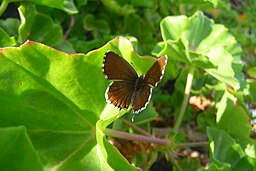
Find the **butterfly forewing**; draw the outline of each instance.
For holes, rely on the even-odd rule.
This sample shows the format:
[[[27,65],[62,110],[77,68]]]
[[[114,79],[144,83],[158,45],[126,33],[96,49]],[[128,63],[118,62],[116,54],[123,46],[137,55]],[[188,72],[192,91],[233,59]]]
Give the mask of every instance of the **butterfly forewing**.
[[[112,83],[111,83],[106,91],[105,95],[107,100],[110,104],[112,104],[120,109],[127,109],[131,103],[132,96],[133,92],[133,85],[134,83],[130,81],[117,81]]]
[[[141,86],[140,89],[136,92],[135,93],[132,99],[132,104],[133,112],[136,113],[137,113],[145,109],[149,102],[151,97],[152,89],[148,84],[145,84]]]
[[[105,54],[102,68],[102,70],[105,75],[106,78],[112,80],[133,80],[137,78],[138,78],[138,76],[134,68],[124,59],[115,53],[111,51],[109,51]]]
[[[150,85],[154,87],[157,86],[157,85],[162,78],[162,77],[164,74],[165,69],[167,62],[168,59],[167,56],[162,56],[164,57],[159,58],[150,68],[147,72],[145,76],[145,81]]]

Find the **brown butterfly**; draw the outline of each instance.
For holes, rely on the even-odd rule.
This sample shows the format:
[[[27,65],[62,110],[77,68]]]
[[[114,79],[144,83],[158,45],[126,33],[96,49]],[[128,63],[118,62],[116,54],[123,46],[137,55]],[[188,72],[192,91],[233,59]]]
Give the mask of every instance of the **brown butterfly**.
[[[116,106],[119,110],[124,109],[128,109],[129,106],[132,105],[133,113],[137,113],[145,109],[148,104],[150,100],[153,88],[157,86],[157,85],[163,77],[168,58],[167,56],[163,56],[157,60],[150,68],[147,72],[145,76],[143,75],[139,76],[135,70],[130,63],[129,63],[123,58],[115,53],[111,51],[107,51],[104,57],[103,65],[102,66],[102,70],[105,75],[106,79],[112,80],[113,81],[106,90],[105,97],[107,102]]]

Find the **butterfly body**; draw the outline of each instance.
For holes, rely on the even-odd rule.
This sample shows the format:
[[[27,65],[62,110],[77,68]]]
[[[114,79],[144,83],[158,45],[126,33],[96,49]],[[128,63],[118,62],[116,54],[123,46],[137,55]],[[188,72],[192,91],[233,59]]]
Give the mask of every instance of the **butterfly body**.
[[[167,56],[162,57],[157,60],[151,67],[148,71],[145,76],[143,75],[139,76],[133,67],[124,59],[118,55],[113,52],[109,51],[105,54],[103,63],[102,70],[106,78],[113,81],[106,90],[105,97],[108,103],[112,104],[120,109],[128,109],[131,104],[132,106],[133,112],[137,113],[145,109],[148,104],[151,97],[153,87],[155,87],[161,79],[164,73],[164,70],[167,63]]]

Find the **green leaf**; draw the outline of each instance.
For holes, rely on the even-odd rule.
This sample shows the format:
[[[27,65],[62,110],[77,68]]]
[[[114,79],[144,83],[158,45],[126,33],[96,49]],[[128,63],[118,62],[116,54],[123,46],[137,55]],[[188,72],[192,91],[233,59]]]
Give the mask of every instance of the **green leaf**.
[[[141,0],[139,1],[135,0],[131,0],[131,4],[135,7],[152,7],[157,4],[156,3],[154,0]]]
[[[154,107],[153,108],[152,103],[150,103],[145,110],[141,111],[137,116],[137,113],[134,119],[134,124],[138,125],[140,124],[147,123],[153,120],[158,116],[156,111]],[[128,116],[127,114],[127,120],[131,120],[134,114],[135,113],[130,112]]]
[[[256,144],[256,140],[248,137],[242,137],[244,138],[237,139],[237,141],[241,146],[247,155],[253,158],[256,158],[256,152],[255,154]]]
[[[206,127],[211,126],[215,126],[216,124],[215,119],[216,121],[216,118],[214,114],[212,114],[214,113],[209,111],[205,111],[201,113],[197,116],[197,121],[199,128],[204,129],[205,131]]]
[[[215,9],[217,7],[218,3],[219,0],[181,0],[181,3],[193,4],[198,5],[203,5],[208,4],[214,7]]]
[[[91,31],[95,32],[93,33],[95,38],[99,37],[103,37],[103,35],[106,35],[110,34],[110,28],[107,21],[100,19],[95,19],[95,17],[91,14],[87,14],[83,19],[83,26],[86,31]]]
[[[0,64],[0,110],[0,126],[12,126],[25,125],[27,128],[32,141],[39,154],[45,168],[51,166],[57,170],[61,168],[69,167],[75,163],[77,168],[84,167],[84,163],[79,163],[79,161],[85,154],[89,152],[96,143],[95,138],[94,125],[97,121],[97,117],[92,103],[85,103],[85,99],[93,99],[87,91],[82,91],[81,86],[73,86],[84,84],[82,75],[87,75],[89,65],[84,65],[83,59],[84,55],[76,55],[72,56],[57,51],[38,43],[29,42],[18,48],[7,48],[1,51]],[[104,104],[96,106],[97,110],[104,107]],[[77,73],[83,74],[75,79],[69,79],[76,77]],[[88,111],[89,107],[92,111]],[[97,99],[94,104],[97,104]],[[97,72],[101,75],[103,73]]]
[[[128,4],[126,4],[122,6],[116,2],[118,1],[116,0],[101,0],[102,4],[106,7],[105,8],[114,13],[118,15],[129,15],[133,13],[135,13],[135,9],[133,8],[134,7]]]
[[[235,137],[249,137],[249,135],[251,130],[250,117],[249,119],[250,114],[251,113],[247,110],[242,101],[231,94],[227,91],[226,91],[223,96],[219,104],[217,114],[216,120],[217,124],[217,127],[223,130],[224,130],[232,136]]]
[[[224,165],[222,164],[227,163],[231,165],[230,171],[231,170],[236,170],[238,171],[242,169],[243,170],[253,170],[254,167],[255,169],[256,163],[256,159],[251,157],[247,156],[240,145],[236,143],[236,141],[232,138],[225,132],[215,128],[210,128],[210,126],[207,130],[207,134],[209,139],[211,153],[211,158],[215,164],[219,166]]]
[[[50,45],[55,45],[61,40],[62,36],[62,30],[59,24],[54,23],[52,19],[47,15],[43,14],[37,12],[34,5],[30,3],[24,3],[23,5],[18,8],[21,18],[21,24],[19,30],[19,39],[20,43],[22,43],[28,39],[35,41],[41,42]]]
[[[86,5],[88,2],[88,0],[76,0],[76,2],[77,2],[79,7],[82,6]]]
[[[69,41],[65,40],[59,40],[61,41],[57,42],[57,44],[53,46],[55,48],[64,52],[69,53],[76,53],[76,52],[73,47],[71,43]]]
[[[19,126],[19,127],[0,128],[0,148],[1,152],[0,157],[0,166],[1,170],[22,171],[32,171],[39,170],[37,171],[43,170],[43,168],[38,155],[33,146],[30,140],[25,128],[23,126]]]
[[[102,156],[103,160],[102,164],[103,168],[108,168],[109,166],[105,163],[108,163],[114,171],[115,170],[119,170],[130,171],[135,170],[133,171],[137,170],[131,165],[129,163],[124,157],[120,155],[119,151],[108,142],[105,137],[103,131],[106,127],[108,125],[112,122],[114,121],[113,117],[112,119],[106,120],[100,120],[97,122],[96,131],[97,143],[98,141],[99,145],[98,147],[101,153],[98,155]]]
[[[45,45],[29,41],[20,47],[14,48],[4,48],[0,53],[0,127],[24,125],[28,130],[29,135],[39,155],[45,169],[60,170],[85,170],[96,167],[94,170],[101,170],[100,166],[107,169],[119,170],[124,167],[127,168],[133,168],[116,150],[113,146],[108,143],[103,133],[104,129],[117,118],[118,110],[107,104],[104,96],[106,89],[110,82],[106,80],[102,72],[102,64],[104,55],[107,50],[111,50],[122,55],[126,60],[131,61],[139,74],[145,74],[155,60],[148,57],[143,58],[134,53],[131,43],[126,39],[122,37],[117,37],[101,48],[93,51],[85,55],[81,54],[76,54],[70,55],[51,48]],[[120,115],[122,115],[127,111],[122,111]]]
[[[248,79],[247,82],[249,85],[249,91],[252,103],[254,103],[255,105],[256,101],[256,81],[251,79]]]
[[[253,67],[252,67],[247,70],[247,74],[251,77],[256,78],[256,66],[255,66]]]
[[[205,69],[206,73],[207,72],[219,80],[231,86],[235,89],[239,89],[240,85],[238,84],[240,84],[238,80],[234,79],[235,75],[234,71],[232,68],[232,63],[233,59],[230,53],[229,53],[224,49],[221,47],[217,47],[215,48],[211,48],[208,54],[207,55],[212,64],[216,66],[216,68],[210,69]],[[223,58],[225,58],[225,62],[223,62]]]
[[[16,39],[18,36],[18,29],[20,25],[20,21],[17,19],[12,18],[8,18],[4,20],[0,20],[0,27],[10,36],[14,36]]]
[[[73,0],[53,0],[55,1],[49,0],[29,0],[29,1],[39,5],[41,5],[45,6],[59,9],[64,11],[70,14],[74,14],[78,13],[78,12],[74,4]]]
[[[236,90],[240,88],[239,81],[243,81],[242,67],[242,63],[240,59],[241,52],[241,47],[237,45],[237,43],[234,37],[228,33],[226,28],[222,25],[216,24],[211,20],[204,16],[202,12],[196,12],[192,17],[188,18],[185,16],[171,16],[167,17],[162,20],[160,25],[161,29],[161,33],[164,41],[163,42],[159,42],[152,53],[158,56],[166,54],[171,58],[175,60],[193,65],[204,70],[213,76],[217,79],[231,86]],[[222,71],[225,69],[225,72]]]
[[[190,171],[194,171],[198,168],[200,167],[200,162],[199,158],[185,158],[178,161],[179,166],[183,169],[182,170]],[[180,170],[175,167],[173,167],[173,171],[177,171]]]
[[[230,165],[226,163],[222,164],[221,166],[217,166],[215,163],[211,163],[207,169],[203,168],[200,168],[196,171],[229,171],[230,169]]]
[[[1,27],[0,29],[0,47],[12,46],[16,45],[16,42],[14,37],[10,37]]]
[[[73,0],[57,0],[51,1],[53,0],[28,0],[26,1],[31,2],[35,4],[45,6],[62,10],[70,14],[73,14],[78,13],[78,12],[74,4]],[[1,9],[0,15],[2,14],[9,3],[13,2],[17,2],[22,1],[20,2],[25,3],[21,0],[3,0],[2,5],[3,3],[4,5],[6,7],[2,7],[3,5],[1,6]]]
[[[161,31],[162,37],[164,41],[171,40],[176,40],[180,38],[183,32],[183,30],[185,30],[187,26],[188,20],[186,16],[170,16],[172,17],[167,17],[162,20],[160,24]]]

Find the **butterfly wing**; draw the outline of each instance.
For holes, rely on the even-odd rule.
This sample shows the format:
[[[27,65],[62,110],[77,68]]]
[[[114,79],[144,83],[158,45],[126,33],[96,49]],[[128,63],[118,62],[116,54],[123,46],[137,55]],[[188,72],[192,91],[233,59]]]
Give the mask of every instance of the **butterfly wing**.
[[[144,83],[137,92],[136,91],[132,98],[132,103],[133,113],[138,113],[143,110],[145,109],[149,102],[151,97],[152,91],[152,86],[151,88],[148,84]]]
[[[107,89],[105,95],[105,97],[108,103],[112,104],[120,109],[128,109],[128,108],[131,103],[132,96],[133,92],[134,83],[130,81],[114,81],[116,82],[112,82]]]
[[[157,60],[151,67],[147,72],[145,76],[145,81],[150,85],[154,87],[159,83],[162,78],[164,74],[165,68],[167,64],[168,57],[167,56],[163,56]]]
[[[115,53],[111,51],[107,51],[105,55],[102,67],[102,70],[105,75],[106,78],[110,80],[134,80],[139,77],[138,76],[134,68],[123,58]]]

